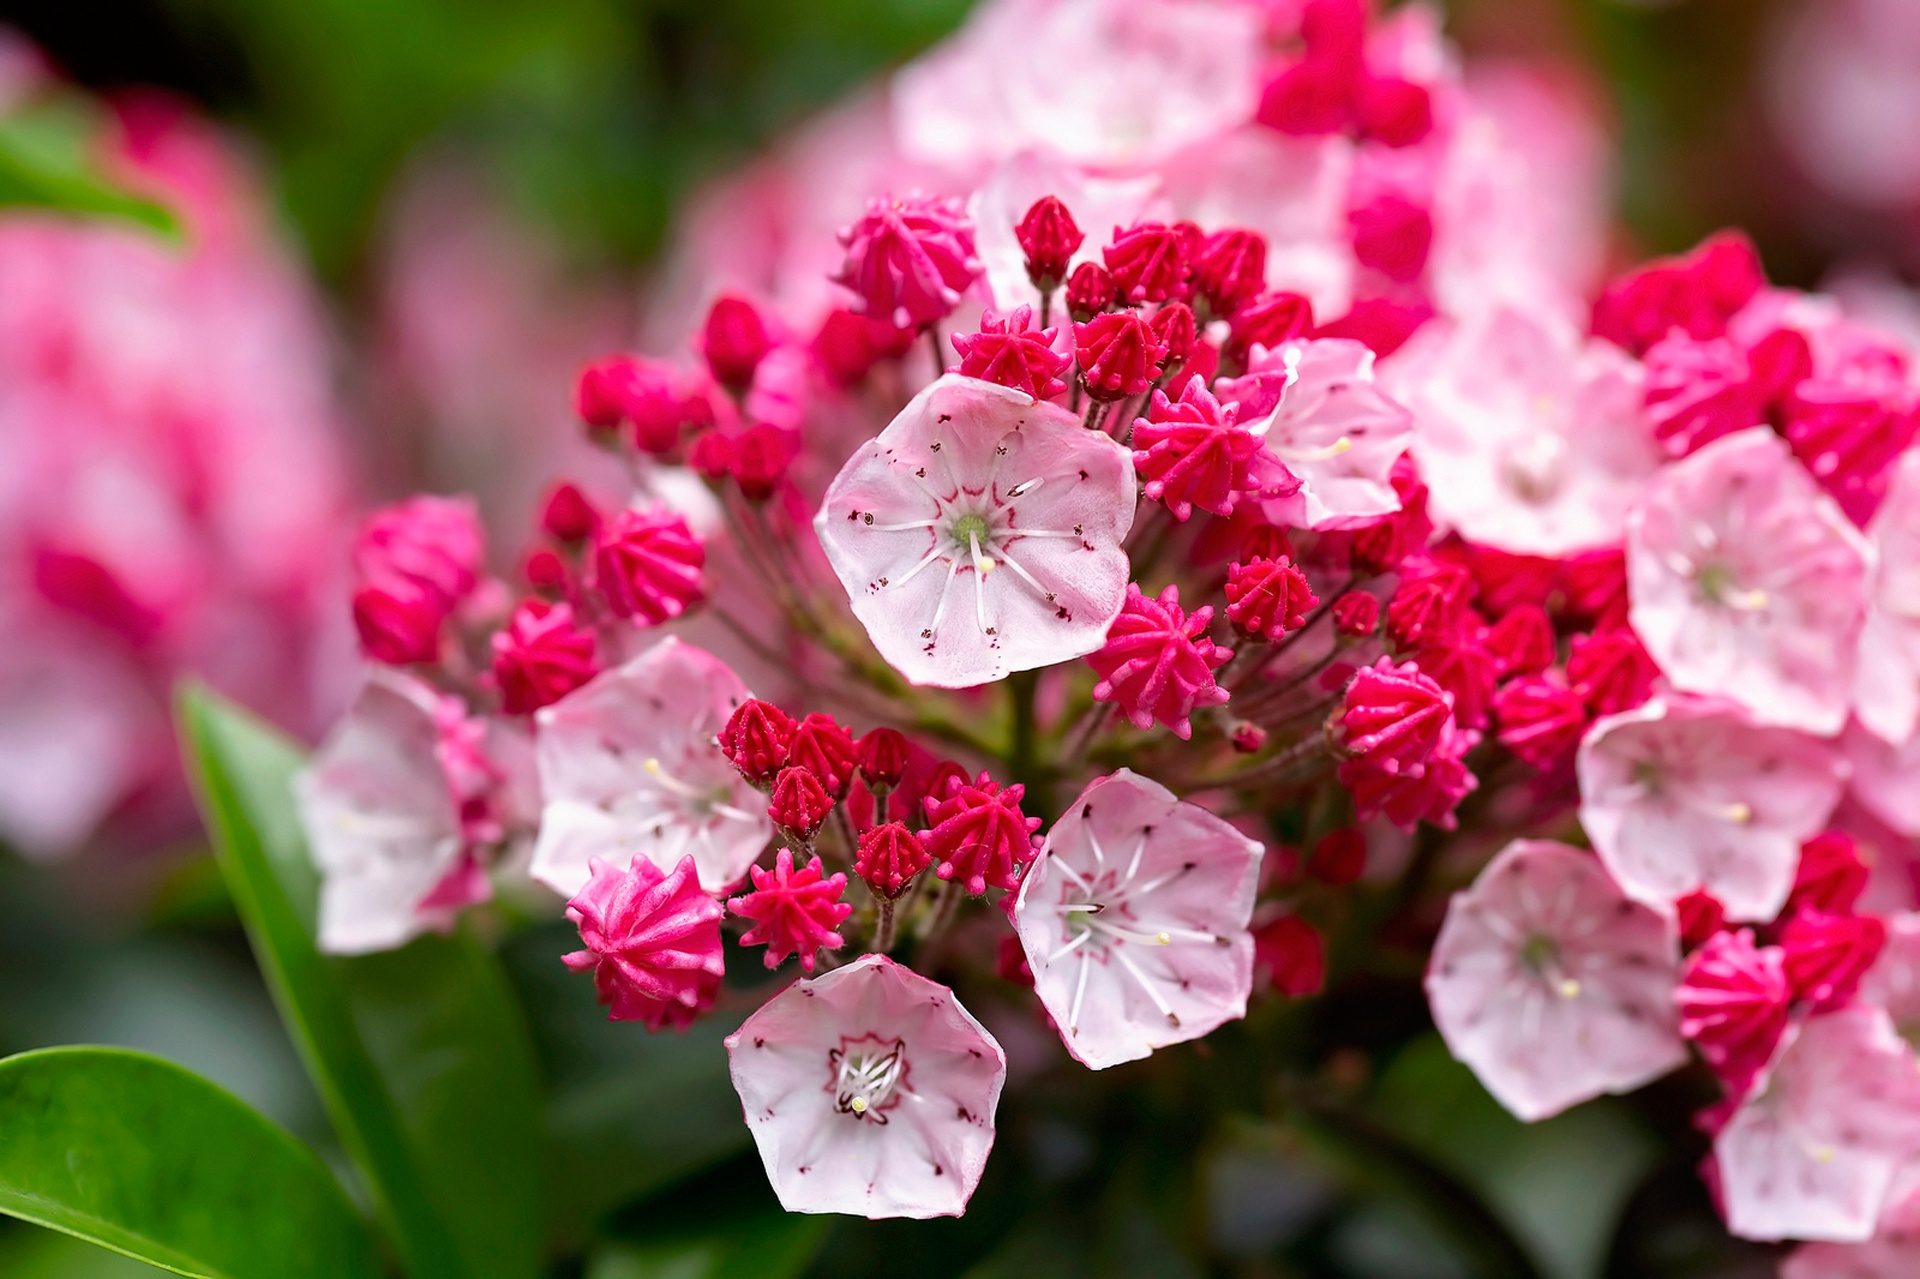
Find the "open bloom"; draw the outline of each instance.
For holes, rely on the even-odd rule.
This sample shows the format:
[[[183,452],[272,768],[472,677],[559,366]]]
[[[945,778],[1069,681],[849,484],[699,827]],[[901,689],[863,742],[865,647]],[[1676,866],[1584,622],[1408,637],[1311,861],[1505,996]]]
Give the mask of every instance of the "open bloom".
[[[1853,690],[1855,644],[1860,630],[1871,551],[1855,529],[1772,431],[1760,427],[1725,437],[1655,475],[1626,527],[1632,626],[1673,685],[1686,691],[1724,696],[1745,706],[1757,720],[1828,736],[1841,728]]]
[[[1578,755],[1582,823],[1608,869],[1631,897],[1660,907],[1698,889],[1715,896],[1732,919],[1764,921],[1778,913],[1793,885],[1802,843],[1820,832],[1840,799],[1845,768],[1829,746],[1791,730],[1761,726],[1732,704],[1684,697],[1662,697],[1594,724]]]
[[[1450,331],[1439,327],[1419,335],[1396,358],[1390,390],[1413,410],[1417,424],[1412,450],[1430,490],[1435,519],[1477,542],[1518,554],[1557,556],[1618,542],[1628,510],[1661,459],[1642,417],[1638,369],[1605,343],[1583,343],[1569,324],[1504,307],[1485,318]]]
[[[1128,451],[1104,435],[1087,431],[1065,410],[992,383],[948,374],[921,391],[882,433],[855,452],[831,484],[814,525],[827,557],[850,597],[853,610],[883,657],[913,683],[964,688],[1088,654],[1100,647],[1125,598],[1129,567],[1121,543],[1132,524],[1136,496]]]
[[[881,955],[870,954],[818,978],[802,979],[772,998],[726,1039],[732,1078],[773,1188],[786,1211],[919,1218],[960,1215],[976,1186],[994,1140],[994,1118],[1007,1069],[1002,1048],[946,988]]]
[[[1449,1048],[1506,1108],[1524,1121],[1539,1120],[1599,1094],[1632,1090],[1686,1061],[1671,997],[1678,974],[1678,939],[1672,917],[1629,901],[1589,853],[1554,842],[1523,840],[1511,844],[1484,869],[1471,888],[1454,896],[1432,954],[1425,984],[1435,1021]]]
[[[1227,1021],[1244,1015],[1252,980],[1253,940],[1248,928],[1264,849],[1219,818],[1128,769],[1090,783],[1049,833],[1038,858],[1022,883],[1014,918],[1040,997],[1074,1057],[1095,1070],[1147,1056],[1156,1049],[1203,1036]]]
[[[1860,642],[1854,692],[1855,713],[1861,723],[1886,742],[1904,743],[1920,732],[1920,449],[1907,452],[1896,465],[1886,497],[1866,531],[1877,556]]]
[[[1771,1065],[1714,1142],[1728,1229],[1743,1238],[1858,1241],[1870,1238],[1895,1172],[1920,1146],[1920,1074],[1914,1070],[1912,1054],[1883,1010],[1862,1003],[1789,1026]]]
[[[588,879],[590,859],[598,857],[620,870],[640,856],[666,871],[690,854],[705,892],[718,893],[739,879],[762,851],[773,830],[762,798],[723,755],[714,738],[749,694],[737,676],[711,653],[668,637],[622,666],[605,673],[536,714],[536,759],[545,806],[531,866],[532,877],[566,895],[576,894]]]
[[[584,949],[561,957],[574,972],[593,971],[600,1001],[609,1007],[610,1020],[642,1020],[650,1030],[685,1026],[714,1002],[724,970],[720,925],[721,905],[701,890],[693,860],[686,856],[669,872],[641,858],[623,872],[596,858],[591,861],[589,882],[567,906],[567,917],[579,928]]]

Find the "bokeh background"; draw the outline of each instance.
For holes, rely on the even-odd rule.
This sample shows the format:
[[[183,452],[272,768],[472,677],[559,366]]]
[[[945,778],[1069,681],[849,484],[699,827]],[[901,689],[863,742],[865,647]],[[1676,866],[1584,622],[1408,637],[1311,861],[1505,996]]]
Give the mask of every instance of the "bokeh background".
[[[224,484],[273,508],[233,537],[294,536],[268,517],[311,508],[313,529],[344,528],[345,511],[418,489],[478,493],[506,565],[550,476],[600,464],[577,440],[567,405],[572,371],[585,357],[689,324],[664,309],[659,257],[691,192],[956,27],[968,0],[8,0],[0,5],[0,107],[25,77],[66,81],[167,140],[134,157],[186,182],[215,223],[236,188],[258,224],[224,228],[236,268],[210,265],[191,302],[226,311],[217,361],[234,356],[224,436],[182,412],[135,428],[191,431],[213,458],[245,453],[257,469],[187,485],[196,495]],[[1432,1276],[1539,1273],[1562,1279],[1771,1274],[1773,1255],[1722,1236],[1690,1162],[1649,1134],[1682,1129],[1698,1098],[1655,1089],[1525,1129],[1509,1120],[1432,1041],[1411,975],[1345,969],[1336,954],[1331,995],[1308,1008],[1275,1008],[1115,1088],[1032,1089],[969,1219],[936,1227],[808,1228],[767,1247],[817,1251],[811,1273]],[[1618,261],[1681,249],[1722,224],[1748,228],[1778,283],[1832,287],[1897,331],[1920,335],[1920,128],[1920,4],[1912,0],[1460,0],[1445,6],[1449,30],[1470,58],[1519,62],[1575,90],[1612,140]],[[58,676],[0,663],[0,1034],[0,1051],[91,1041],[149,1048],[218,1079],[324,1149],[330,1140],[172,775],[163,717],[150,728],[150,759],[125,761],[62,726],[119,713],[86,675],[72,704],[52,696]],[[588,1279],[721,1273],[704,1240],[729,1213],[764,1214],[765,1194],[709,1031],[656,1041],[600,1022],[587,991],[553,963],[561,935],[533,929],[508,945],[540,1034],[552,1099],[556,1193],[577,1196],[577,1240],[555,1271]],[[297,642],[263,626],[292,617],[322,673],[346,650],[340,543],[320,531],[298,587],[267,580],[243,606],[224,600],[181,641],[67,547],[31,542],[34,587],[83,621],[74,643],[166,644],[309,735],[342,692],[324,672],[295,690],[233,655]],[[1407,1210],[1407,1178],[1361,1128],[1276,1130],[1225,1119],[1279,1084],[1281,1058],[1334,1089],[1365,1089],[1370,1122],[1471,1189],[1450,1231]],[[49,254],[0,214],[1,343],[87,279],[84,255],[35,281]],[[0,1275],[93,1278],[155,1272],[11,1223],[0,1225]],[[134,779],[111,794],[73,796],[65,826],[9,822],[56,770],[97,778],[111,768]],[[245,356],[260,329],[276,325],[313,357],[300,371]],[[217,123],[218,161],[169,132],[183,110]],[[1487,1210],[1527,1246],[1529,1271],[1474,1232]],[[0,479],[0,553],[31,500]],[[95,261],[111,295],[138,263]],[[82,355],[36,350],[37,370]],[[116,353],[152,335],[110,334]]]

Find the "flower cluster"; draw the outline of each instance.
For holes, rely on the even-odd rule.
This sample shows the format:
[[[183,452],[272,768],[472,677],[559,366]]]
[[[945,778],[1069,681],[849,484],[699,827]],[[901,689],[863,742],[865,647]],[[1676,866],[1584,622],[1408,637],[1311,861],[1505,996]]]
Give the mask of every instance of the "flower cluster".
[[[1757,1239],[1869,1240],[1920,1140],[1920,1076],[1897,1029],[1914,1018],[1920,819],[1920,455],[1908,352],[1819,298],[1774,288],[1737,234],[1604,282],[1531,175],[1566,163],[1528,130],[1553,103],[1498,109],[1471,94],[1421,8],[1373,24],[1361,5],[997,0],[897,81],[886,121],[838,119],[807,154],[868,147],[841,189],[765,220],[811,232],[759,244],[732,185],[698,204],[681,263],[702,294],[680,307],[683,357],[611,355],[583,369],[574,391],[583,431],[633,477],[624,506],[557,489],[513,584],[492,575],[470,506],[421,497],[373,516],[355,554],[354,621],[376,674],[301,783],[322,872],[321,940],[336,951],[392,946],[518,880],[558,894],[612,1017],[682,1027],[728,997],[760,1005],[727,1040],[734,1083],[773,1186],[788,1209],[922,1217],[963,1211],[990,1151],[1007,1055],[952,989],[996,991],[1094,1071],[1210,1034],[1262,999],[1304,998],[1345,977],[1329,933],[1378,924],[1347,899],[1391,885],[1397,943],[1432,942],[1425,986],[1438,1032],[1500,1102],[1526,1121],[1687,1068],[1718,1086],[1712,1171],[1731,1229]],[[780,990],[728,983],[728,945],[801,975]],[[1070,20],[1075,57],[1028,67]]]

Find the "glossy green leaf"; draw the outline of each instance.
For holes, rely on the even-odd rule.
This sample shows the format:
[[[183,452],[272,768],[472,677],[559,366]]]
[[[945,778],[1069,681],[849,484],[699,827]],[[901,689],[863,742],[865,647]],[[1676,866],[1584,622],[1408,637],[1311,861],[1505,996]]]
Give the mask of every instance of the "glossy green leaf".
[[[89,143],[89,126],[82,113],[62,103],[0,118],[0,206],[35,207],[84,216],[113,218],[132,222],[168,237],[179,238],[182,228],[173,213],[161,204],[122,187],[97,171]]]
[[[325,1166],[305,1147],[227,1092],[170,1062],[122,1049],[58,1048],[22,1054],[0,1061],[0,1210],[181,1274],[219,1279],[274,1275],[277,1279],[371,1279],[380,1273],[371,1237]]]
[[[343,1143],[370,1185],[380,1215],[412,1279],[524,1279],[539,1268],[544,1202],[540,1152],[540,1107],[536,1063],[520,1011],[497,960],[471,936],[427,937],[386,955],[345,958],[323,956],[313,941],[318,885],[299,827],[290,787],[302,758],[292,743],[251,716],[201,689],[189,688],[179,698],[183,734],[218,857],[262,970]]]

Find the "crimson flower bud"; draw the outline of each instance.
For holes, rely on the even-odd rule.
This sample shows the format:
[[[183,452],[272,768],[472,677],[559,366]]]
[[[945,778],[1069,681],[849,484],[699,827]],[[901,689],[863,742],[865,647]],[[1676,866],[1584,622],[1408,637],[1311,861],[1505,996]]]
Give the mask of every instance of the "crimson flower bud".
[[[878,727],[863,735],[858,742],[858,768],[869,789],[882,794],[898,786],[904,774],[909,758],[909,744],[903,733],[888,727]]]
[[[791,765],[779,771],[772,788],[768,813],[774,822],[803,843],[810,842],[825,821],[833,806],[833,800],[810,769]]]
[[[754,502],[764,502],[772,497],[785,477],[797,449],[792,432],[769,424],[761,423],[750,427],[732,440],[729,459],[729,471],[739,486],[743,496]]]
[[[1110,401],[1144,393],[1159,375],[1166,350],[1144,318],[1134,311],[1108,312],[1075,326],[1075,340],[1087,393],[1096,400]]]
[[[1326,968],[1324,940],[1315,929],[1297,916],[1287,915],[1273,920],[1254,932],[1255,964],[1268,972],[1271,985],[1279,993],[1292,999],[1320,993],[1325,983]]]
[[[449,611],[445,601],[415,580],[397,575],[386,575],[360,585],[352,599],[352,616],[363,652],[374,661],[396,666],[435,661],[439,655],[441,627]]]
[[[551,492],[542,511],[541,522],[546,532],[564,544],[582,541],[591,536],[601,522],[598,512],[575,485],[563,482]]]
[[[1314,877],[1330,885],[1341,886],[1354,882],[1364,872],[1367,854],[1366,840],[1361,831],[1352,827],[1343,827],[1332,831],[1322,837],[1311,853],[1308,869]]]
[[[1184,281],[1187,268],[1186,237],[1180,229],[1162,222],[1140,222],[1116,235],[1114,241],[1103,250],[1103,259],[1122,297],[1129,302],[1160,302],[1176,294]]]
[[[1702,945],[1725,927],[1726,919],[1724,908],[1716,898],[1703,890],[1696,890],[1675,900],[1674,904],[1682,943],[1685,948],[1692,949]]]
[[[560,556],[550,549],[540,548],[529,553],[523,565],[523,575],[530,588],[545,595],[564,596],[570,593],[570,574],[567,566]]]
[[[789,745],[788,762],[811,770],[829,793],[837,799],[843,797],[851,783],[857,766],[858,752],[851,734],[828,714],[816,712],[807,715],[795,726]]]
[[[711,484],[721,484],[732,474],[733,445],[729,436],[718,430],[712,430],[695,437],[687,452],[687,461],[690,468]]]
[[[1416,280],[1424,269],[1433,238],[1433,222],[1428,210],[1397,195],[1383,194],[1367,204],[1350,212],[1349,219],[1355,257],[1363,265],[1379,271],[1393,281],[1407,283]]]
[[[593,633],[577,626],[570,605],[534,599],[521,603],[506,628],[494,634],[491,641],[494,656],[493,669],[507,714],[529,714],[564,697],[590,680],[598,671]]]
[[[715,379],[724,385],[737,390],[750,385],[760,362],[772,345],[766,326],[759,312],[749,300],[726,294],[716,300],[708,314],[700,341],[701,350]]]
[[[873,828],[860,836],[855,870],[878,897],[896,898],[914,878],[929,865],[932,859],[921,838],[901,823],[891,822]]]
[[[630,404],[639,392],[641,363],[635,356],[613,355],[596,360],[582,369],[577,378],[575,393],[576,414],[591,427],[602,430],[611,430],[627,417]]]
[[[643,625],[656,625],[679,616],[702,597],[701,574],[705,558],[703,544],[692,533],[683,517],[663,510],[643,511],[629,509],[620,513],[602,531],[595,555],[595,581],[611,610],[618,616],[638,619]]]
[[[1268,735],[1265,729],[1250,721],[1243,721],[1234,724],[1231,735],[1231,743],[1234,751],[1245,754],[1256,754],[1265,746]]]
[[[1084,322],[1109,309],[1115,301],[1116,290],[1112,276],[1102,267],[1092,262],[1086,262],[1075,268],[1067,282],[1066,298],[1071,317],[1076,321]]]
[[[1869,869],[1861,857],[1855,840],[1845,832],[1829,830],[1803,843],[1795,880],[1784,914],[1807,908],[1835,914],[1844,914],[1853,910],[1869,879]]]
[[[1367,137],[1390,147],[1399,148],[1416,144],[1426,137],[1432,126],[1431,94],[1424,86],[1396,77],[1369,79],[1361,86],[1357,108],[1359,128]]]
[[[1265,295],[1246,305],[1232,316],[1224,354],[1236,363],[1244,365],[1256,345],[1272,349],[1312,333],[1314,320],[1311,302],[1300,294],[1278,291]]]
[[[1849,1000],[1862,977],[1878,957],[1887,937],[1884,923],[1876,915],[1832,914],[1811,908],[1800,912],[1787,922],[1780,935],[1785,973],[1795,997],[1830,1007]]]
[[[1240,228],[1226,228],[1207,236],[1199,245],[1193,257],[1192,272],[1195,294],[1215,316],[1232,315],[1257,297],[1264,287],[1267,250],[1265,238],[1256,232]]]
[[[749,699],[736,708],[717,737],[721,751],[749,782],[763,786],[770,782],[787,763],[790,744],[795,728],[793,720],[777,706],[759,699]]]
[[[1163,366],[1168,369],[1178,369],[1190,359],[1198,344],[1198,329],[1192,309],[1184,302],[1169,302],[1156,310],[1149,320],[1149,325],[1158,341],[1167,348]]]
[[[1049,293],[1066,278],[1073,253],[1079,249],[1085,238],[1064,203],[1050,194],[1039,200],[1029,209],[1016,227],[1016,237],[1025,255],[1026,270],[1032,283],[1043,293]]]
[[[1274,641],[1306,625],[1305,613],[1319,603],[1300,569],[1284,557],[1278,560],[1262,559],[1230,565],[1225,591],[1229,602],[1226,614],[1235,627],[1250,638]]]
[[[1372,635],[1378,626],[1380,611],[1380,603],[1377,597],[1362,591],[1349,591],[1334,602],[1331,611],[1335,628],[1340,634],[1350,638],[1361,638]]]

